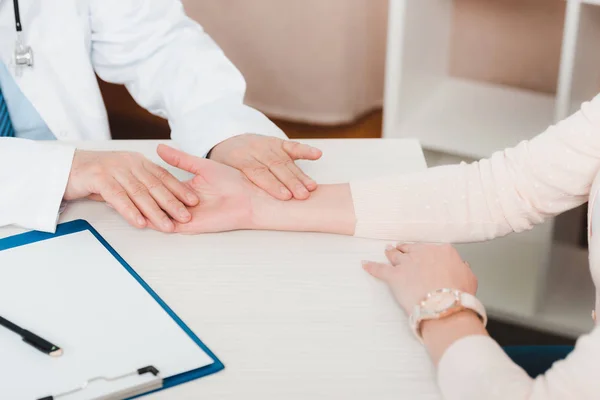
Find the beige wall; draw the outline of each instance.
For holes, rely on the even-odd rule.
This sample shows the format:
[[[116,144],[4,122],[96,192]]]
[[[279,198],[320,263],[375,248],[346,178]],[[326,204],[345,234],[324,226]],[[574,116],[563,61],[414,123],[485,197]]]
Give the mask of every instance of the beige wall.
[[[551,93],[555,93],[557,81],[566,1],[562,0],[455,0],[454,29],[452,39],[451,71],[453,75],[504,84]]]
[[[350,121],[367,110],[381,106],[387,21],[387,0],[183,0],[188,14],[198,20],[244,74],[248,83],[247,102],[271,115],[318,123],[333,124]]]
[[[387,18],[387,0],[183,0],[188,13],[202,24],[246,76],[248,83],[247,101],[270,115],[325,124],[346,123],[382,102]],[[452,42],[451,71],[453,75],[547,92],[554,92],[557,80],[565,5],[565,0],[455,0],[455,9]],[[437,0],[411,0],[416,1],[441,1]]]

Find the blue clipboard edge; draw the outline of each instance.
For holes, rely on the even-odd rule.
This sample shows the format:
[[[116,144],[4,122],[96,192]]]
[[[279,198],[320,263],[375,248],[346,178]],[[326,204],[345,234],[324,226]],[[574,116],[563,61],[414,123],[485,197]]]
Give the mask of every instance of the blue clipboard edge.
[[[86,220],[78,219],[58,225],[54,234],[35,231],[31,231],[0,239],[0,251],[25,245],[32,243],[79,232],[89,230],[98,240],[121,264],[173,319],[186,333],[214,362],[210,365],[176,375],[170,377],[164,378],[162,388],[133,397],[132,399],[185,383],[223,370],[225,366],[216,356],[193,332],[135,271],[110,245]]]

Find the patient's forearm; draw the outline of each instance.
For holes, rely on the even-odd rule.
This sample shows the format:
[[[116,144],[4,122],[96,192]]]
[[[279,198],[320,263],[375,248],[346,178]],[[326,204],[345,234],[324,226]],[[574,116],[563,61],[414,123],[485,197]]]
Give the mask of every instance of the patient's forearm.
[[[348,184],[337,184],[333,185],[320,185],[307,200],[292,200],[286,201],[268,200],[255,205],[253,220],[253,229],[262,229],[286,231],[304,231],[353,235],[356,222],[351,192]]]

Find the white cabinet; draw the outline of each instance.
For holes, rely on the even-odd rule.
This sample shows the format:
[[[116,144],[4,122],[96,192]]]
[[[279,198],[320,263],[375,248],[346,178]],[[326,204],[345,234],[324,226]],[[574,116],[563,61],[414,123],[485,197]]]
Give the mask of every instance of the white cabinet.
[[[568,0],[561,60],[561,67],[557,93],[556,120],[563,119],[578,109],[581,103],[594,97],[600,90],[600,0]]]
[[[566,11],[560,60],[557,92],[551,94],[456,77],[450,73],[451,42],[455,3],[451,0],[390,0],[388,33],[383,138],[416,137],[425,149],[442,154],[441,163],[464,160],[469,161],[489,156],[495,151],[510,147],[543,131],[550,125],[575,111],[583,101],[591,99],[600,89],[600,0],[569,0],[565,2]],[[592,325],[590,314],[593,304],[593,291],[586,265],[585,251],[562,246],[552,249],[553,220],[531,231],[484,243],[459,246],[460,251],[472,264],[480,279],[480,296],[492,315],[537,327],[574,335],[587,331]],[[481,0],[483,8],[494,1]]]

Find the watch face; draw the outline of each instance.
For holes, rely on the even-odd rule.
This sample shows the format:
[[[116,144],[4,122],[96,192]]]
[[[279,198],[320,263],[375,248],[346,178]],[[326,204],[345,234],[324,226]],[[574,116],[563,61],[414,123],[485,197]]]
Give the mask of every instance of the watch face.
[[[423,305],[428,311],[436,313],[440,313],[450,308],[455,305],[456,301],[456,296],[452,293],[438,293],[425,300]]]

